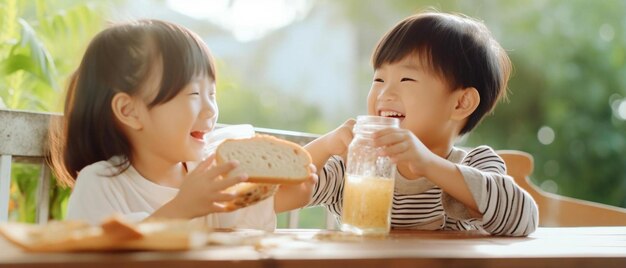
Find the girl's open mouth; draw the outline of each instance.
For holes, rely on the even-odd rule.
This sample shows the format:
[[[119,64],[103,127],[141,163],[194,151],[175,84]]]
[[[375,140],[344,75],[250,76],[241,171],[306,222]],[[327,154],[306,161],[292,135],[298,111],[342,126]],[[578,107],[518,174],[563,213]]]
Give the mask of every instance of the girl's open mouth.
[[[204,135],[207,133],[203,131],[192,131],[190,134],[192,137],[198,140],[204,141]]]

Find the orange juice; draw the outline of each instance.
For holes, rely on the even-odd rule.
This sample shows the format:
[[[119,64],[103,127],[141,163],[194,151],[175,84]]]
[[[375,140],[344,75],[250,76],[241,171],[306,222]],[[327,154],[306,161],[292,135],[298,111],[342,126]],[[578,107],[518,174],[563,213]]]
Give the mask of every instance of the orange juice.
[[[340,229],[357,234],[385,234],[389,232],[390,228],[390,213],[394,189],[394,180],[390,178],[372,177],[361,177],[352,175],[348,175],[345,182],[343,194],[342,225]]]

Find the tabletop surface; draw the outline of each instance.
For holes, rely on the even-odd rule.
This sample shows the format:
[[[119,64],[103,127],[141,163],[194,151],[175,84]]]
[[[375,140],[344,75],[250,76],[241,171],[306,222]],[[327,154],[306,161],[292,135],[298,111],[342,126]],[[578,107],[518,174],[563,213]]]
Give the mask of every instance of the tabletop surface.
[[[123,252],[36,253],[25,252],[0,237],[0,266],[20,267],[51,267],[61,265],[65,267],[110,267],[114,266],[135,267],[152,267],[156,264],[179,267],[205,267],[209,266],[230,267],[349,267],[356,265],[363,267],[414,267],[421,264],[430,267],[470,267],[474,266],[541,267],[555,266],[564,267],[626,267],[626,227],[614,227],[540,228],[530,236],[521,238],[492,236],[478,232],[436,231],[394,231],[386,237],[360,237],[350,236],[334,231],[303,229],[279,229],[273,234],[265,235],[252,244],[223,246],[208,246],[188,251],[170,252],[149,252],[145,251]]]

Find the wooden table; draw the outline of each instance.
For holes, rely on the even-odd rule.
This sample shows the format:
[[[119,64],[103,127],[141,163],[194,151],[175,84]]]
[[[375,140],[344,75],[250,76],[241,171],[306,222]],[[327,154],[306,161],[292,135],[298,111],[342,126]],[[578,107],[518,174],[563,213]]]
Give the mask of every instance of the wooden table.
[[[174,267],[294,267],[298,268],[313,267],[429,267],[626,267],[626,227],[547,228],[540,228],[531,236],[524,238],[496,237],[475,232],[419,231],[396,231],[384,238],[360,238],[329,235],[327,231],[294,229],[278,230],[276,234],[262,240],[259,246],[214,246],[182,252],[112,252],[90,253],[26,253],[0,238],[0,266],[15,267]]]

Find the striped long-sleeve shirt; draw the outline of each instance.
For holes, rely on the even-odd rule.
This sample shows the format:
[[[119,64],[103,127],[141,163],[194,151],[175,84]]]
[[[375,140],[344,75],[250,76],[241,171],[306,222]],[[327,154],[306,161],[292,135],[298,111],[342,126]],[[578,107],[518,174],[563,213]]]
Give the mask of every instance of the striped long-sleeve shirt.
[[[474,229],[483,230],[494,235],[525,236],[533,232],[538,224],[538,210],[535,202],[530,195],[516,184],[511,176],[506,175],[506,168],[502,159],[489,146],[480,146],[468,152],[455,147],[447,159],[456,164],[462,174],[478,206],[481,217],[472,217],[464,205],[443,191],[437,186],[425,178],[409,180],[396,171],[395,186],[391,216],[391,227],[396,228],[430,230],[470,230]],[[345,163],[339,156],[333,156],[325,165],[320,174],[319,181],[314,190],[312,200],[309,206],[324,205],[340,220],[342,209]]]

